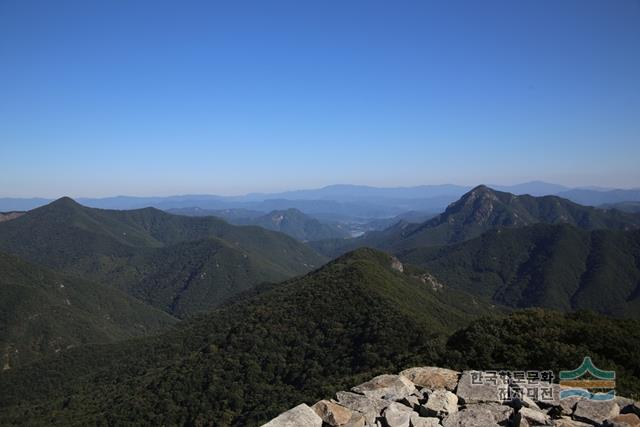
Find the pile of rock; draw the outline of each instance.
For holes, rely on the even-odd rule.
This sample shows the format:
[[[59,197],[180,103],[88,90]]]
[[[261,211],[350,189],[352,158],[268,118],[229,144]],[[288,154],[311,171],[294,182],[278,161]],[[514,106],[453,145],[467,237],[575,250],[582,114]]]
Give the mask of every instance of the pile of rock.
[[[518,398],[506,400],[500,389],[518,387],[503,378],[496,384],[476,384],[473,371],[458,372],[436,367],[418,367],[406,370],[397,375],[381,375],[365,383],[352,388],[350,392],[345,391],[337,392],[335,400],[322,400],[310,407],[302,404],[276,417],[263,427],[448,427],[466,426],[473,427],[513,426],[517,427],[542,426],[575,427],[605,426],[612,427],[640,427],[640,403],[620,397],[608,401],[598,401],[575,397],[559,399],[560,386],[552,385],[553,395],[543,400],[528,398],[525,390],[519,390]]]

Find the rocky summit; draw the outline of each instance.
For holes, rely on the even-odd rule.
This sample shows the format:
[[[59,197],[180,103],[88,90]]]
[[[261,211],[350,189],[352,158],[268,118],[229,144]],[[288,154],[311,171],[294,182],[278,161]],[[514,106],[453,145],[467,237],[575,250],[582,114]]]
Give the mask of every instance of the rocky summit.
[[[609,401],[598,401],[577,397],[560,399],[559,394],[561,387],[555,384],[542,383],[551,393],[545,397],[533,398],[521,386],[506,378],[498,378],[491,384],[477,384],[477,371],[460,372],[436,367],[415,367],[399,373],[380,375],[347,391],[339,391],[333,400],[322,400],[311,406],[301,404],[281,414],[262,427],[477,427],[511,426],[516,427],[550,426],[563,427],[640,427],[640,404],[630,399],[619,397]]]

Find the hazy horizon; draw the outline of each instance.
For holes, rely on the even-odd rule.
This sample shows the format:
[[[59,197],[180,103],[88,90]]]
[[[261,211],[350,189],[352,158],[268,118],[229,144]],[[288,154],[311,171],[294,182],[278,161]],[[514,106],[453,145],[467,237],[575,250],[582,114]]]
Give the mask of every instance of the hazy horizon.
[[[75,199],[95,199],[119,197],[160,198],[168,197],[201,196],[240,197],[256,194],[257,195],[263,194],[267,195],[300,191],[312,191],[337,186],[351,186],[388,189],[413,188],[424,186],[448,186],[467,187],[471,188],[481,185],[507,187],[537,183],[544,184],[564,186],[567,190],[580,189],[585,189],[599,191],[622,190],[633,190],[640,189],[640,186],[620,187],[605,187],[594,185],[585,185],[573,186],[537,180],[532,181],[507,183],[486,183],[482,182],[470,184],[438,183],[427,183],[411,185],[382,186],[363,184],[338,183],[319,186],[317,187],[293,188],[270,191],[251,191],[240,193],[187,192],[159,194],[136,194],[118,193],[99,195],[71,194],[66,193],[47,195],[6,195],[0,194],[0,198],[31,199],[29,198],[56,199],[63,197],[69,197]]]

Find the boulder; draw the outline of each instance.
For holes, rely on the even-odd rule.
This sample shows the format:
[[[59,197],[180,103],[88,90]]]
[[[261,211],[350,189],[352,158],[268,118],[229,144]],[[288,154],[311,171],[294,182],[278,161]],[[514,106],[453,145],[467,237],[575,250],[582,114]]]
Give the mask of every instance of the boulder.
[[[434,417],[421,417],[415,412],[411,414],[411,427],[441,427],[439,419]]]
[[[442,423],[443,427],[498,427],[499,425],[490,409],[481,407],[477,405],[472,405],[468,407],[445,417]]]
[[[453,392],[457,386],[460,373],[456,371],[437,367],[415,367],[402,371],[400,375],[404,376],[420,387],[424,387],[433,390],[443,388]]]
[[[352,388],[353,392],[359,393],[371,398],[395,400],[399,400],[416,392],[416,389],[413,383],[405,377],[400,375],[380,375],[369,381]]]
[[[556,420],[552,420],[551,425],[555,427],[593,427],[592,424],[589,424],[574,420],[573,420],[569,417],[563,417],[561,418]]]
[[[412,394],[400,400],[400,404],[401,403],[415,410],[416,409],[420,406],[420,401],[418,397],[414,394]]]
[[[578,402],[584,398],[581,397],[568,397],[570,398],[559,399],[557,408],[559,408],[562,415],[572,415]]]
[[[411,395],[414,396],[418,398],[421,403],[425,403],[428,398],[428,396],[431,392],[432,391],[426,388],[423,388],[419,391],[416,387],[416,392],[415,392]]]
[[[509,403],[509,404],[517,409],[521,408],[522,407],[529,408],[537,410],[541,410],[541,409],[536,402],[532,399],[526,396],[520,396],[522,397],[512,399]]]
[[[301,404],[281,414],[272,420],[262,426],[265,427],[299,427],[303,426],[308,427],[322,427],[323,420],[306,404]]]
[[[427,403],[423,405],[427,416],[433,416],[442,417],[454,413],[458,411],[458,397],[450,391],[443,389],[439,389],[432,392],[428,397]]]
[[[336,397],[339,404],[351,410],[362,414],[369,425],[375,425],[376,418],[380,416],[381,412],[393,402],[387,400],[370,398],[359,394],[342,391],[336,394]]]
[[[505,424],[509,422],[512,418],[514,414],[514,409],[508,406],[495,403],[481,403],[483,404],[472,405],[480,409],[484,409],[490,411],[497,423],[501,424]]]
[[[553,399],[535,400],[535,403],[542,409],[549,409],[549,413],[556,417],[563,416],[569,416],[573,414],[577,402],[583,399],[582,397],[576,396],[560,399],[560,392],[562,391],[563,387],[557,384],[551,386],[553,389]]]
[[[546,425],[550,425],[550,417],[545,413],[539,410],[534,409],[525,407],[522,407],[516,416],[516,425],[538,425],[542,426]]]
[[[388,427],[409,427],[412,413],[413,413],[412,409],[402,404],[396,402],[392,402],[384,411],[384,418]]]
[[[346,423],[340,426],[341,427],[364,427],[366,426],[366,422],[365,418],[362,414],[353,412],[354,413],[351,419]]]
[[[577,420],[598,425],[602,424],[605,420],[613,418],[620,414],[620,409],[618,405],[614,400],[604,401],[598,401],[586,399],[578,401],[575,408],[573,416]]]
[[[605,425],[608,427],[640,427],[640,418],[636,414],[630,413],[622,414],[614,417],[606,421]]]
[[[506,382],[501,378],[497,378],[495,384],[486,382],[479,384],[475,384],[473,381],[473,371],[464,371],[458,383],[456,394],[462,403],[469,404],[487,402],[495,402],[500,403],[505,399]]]
[[[345,424],[350,421],[353,415],[353,411],[336,403],[326,400],[321,400],[311,407],[314,411],[323,421],[325,423],[331,426],[339,426]]]
[[[632,407],[636,404],[635,400],[627,398],[620,396],[616,396],[614,400],[619,405],[621,412],[621,413],[625,413],[634,412]]]

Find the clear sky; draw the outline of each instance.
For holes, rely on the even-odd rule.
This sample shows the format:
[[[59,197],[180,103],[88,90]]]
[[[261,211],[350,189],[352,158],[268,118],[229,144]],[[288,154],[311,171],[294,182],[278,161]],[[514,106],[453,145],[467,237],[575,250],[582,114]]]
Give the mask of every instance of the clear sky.
[[[172,1],[60,1],[0,0],[0,196],[50,196],[161,195],[190,193],[230,194],[315,187],[338,182],[386,186],[447,183],[467,184],[486,183],[509,184],[536,179],[571,185],[640,187],[640,0],[432,1]]]

